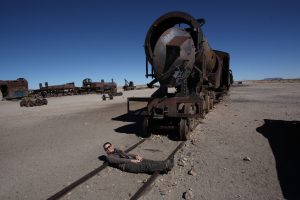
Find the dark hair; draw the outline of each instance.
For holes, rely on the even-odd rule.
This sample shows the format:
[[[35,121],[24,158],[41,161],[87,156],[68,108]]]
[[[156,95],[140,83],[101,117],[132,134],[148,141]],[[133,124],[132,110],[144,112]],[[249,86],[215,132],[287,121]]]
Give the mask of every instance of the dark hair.
[[[103,145],[103,147],[104,149],[107,144],[113,145],[109,142],[105,142]]]

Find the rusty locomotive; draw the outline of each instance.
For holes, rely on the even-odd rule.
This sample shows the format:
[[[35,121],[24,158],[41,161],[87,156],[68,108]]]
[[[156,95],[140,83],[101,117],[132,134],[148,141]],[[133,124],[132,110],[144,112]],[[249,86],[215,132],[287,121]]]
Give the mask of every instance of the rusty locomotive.
[[[111,82],[105,82],[103,78],[101,81],[102,82],[94,82],[89,78],[85,78],[82,83],[82,87],[80,89],[81,91],[91,93],[99,93],[103,94],[105,93],[109,94],[116,95],[117,91],[117,85],[114,81],[113,78]]]
[[[179,131],[179,139],[184,140],[190,139],[190,133],[197,125],[200,119],[209,111],[222,95],[228,91],[233,81],[233,77],[229,65],[230,55],[224,51],[212,50],[202,32],[201,27],[205,24],[205,19],[196,19],[187,13],[181,12],[170,12],[160,17],[152,24],[147,33],[144,46],[146,57],[146,78],[150,77],[155,78],[147,85],[150,87],[158,81],[160,85],[158,90],[152,94],[151,98],[128,98],[128,111],[130,111],[129,106],[129,101],[146,101],[148,102],[144,116],[142,137],[149,137],[155,129],[168,128],[173,128]],[[148,63],[153,67],[149,70]]]
[[[125,82],[125,85],[124,83],[123,90],[125,91],[132,90],[136,89],[136,86],[135,86],[133,81],[128,81],[125,79],[124,78]]]
[[[112,79],[112,82],[104,82],[103,78],[100,82],[93,82],[91,78],[87,78],[82,81],[82,87],[76,87],[74,83],[74,82],[64,84],[60,85],[53,85],[49,86],[47,81],[43,87],[42,83],[39,84],[39,89],[33,91],[33,94],[37,94],[46,97],[58,96],[69,95],[86,94],[95,93],[106,94],[104,93],[115,95],[113,96],[118,95],[117,90],[117,85]]]
[[[44,87],[41,82],[39,85],[39,89],[33,91],[33,94],[38,94],[44,97],[44,98],[47,97],[59,96],[66,95],[72,95],[76,92],[77,88],[75,86],[74,82],[58,85],[51,85],[49,86],[48,82],[45,82]]]

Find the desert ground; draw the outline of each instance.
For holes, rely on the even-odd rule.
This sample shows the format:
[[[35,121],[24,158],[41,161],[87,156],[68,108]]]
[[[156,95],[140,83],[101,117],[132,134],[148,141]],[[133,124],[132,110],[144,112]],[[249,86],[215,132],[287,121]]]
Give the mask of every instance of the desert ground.
[[[300,199],[299,187],[300,173],[299,157],[300,153],[300,81],[264,81],[260,82],[252,81],[247,81],[242,84],[237,84],[232,87],[228,95],[208,113],[199,125],[192,133],[191,138],[175,156],[176,163],[174,168],[167,174],[160,175],[153,185],[151,190],[141,199],[200,199],[207,200],[220,199]],[[150,96],[156,89],[145,89],[124,92],[123,96],[116,97],[112,100],[102,101],[101,95],[89,95],[56,97],[48,98],[48,106],[28,107],[19,107],[19,101],[0,101],[0,199],[46,199],[86,174],[104,163],[98,158],[105,153],[102,148],[102,144],[108,140],[121,149],[126,149],[142,139],[136,135],[140,131],[140,117],[130,118],[127,114],[127,97]],[[108,167],[101,172],[67,194],[61,199],[129,199],[150,176],[146,174],[138,174],[126,173],[114,168]],[[132,151],[150,159],[159,160],[165,159],[168,155],[179,143],[172,135],[176,131],[153,135],[141,145]],[[133,104],[133,108],[139,108],[142,104]],[[189,174],[192,168],[193,174]],[[184,196],[185,191],[188,195]]]

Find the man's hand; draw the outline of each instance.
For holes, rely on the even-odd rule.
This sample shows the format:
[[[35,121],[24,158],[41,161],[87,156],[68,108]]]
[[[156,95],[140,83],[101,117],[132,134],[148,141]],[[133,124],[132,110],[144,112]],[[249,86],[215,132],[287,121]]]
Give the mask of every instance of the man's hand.
[[[144,159],[139,155],[135,155],[134,158],[136,159],[132,159],[131,162],[136,163],[138,163],[142,161]]]
[[[135,159],[139,161],[139,162],[143,160],[143,159],[140,155],[136,155],[135,158]]]
[[[135,159],[133,160],[132,158],[131,162],[134,163],[139,163],[140,161],[141,160]]]

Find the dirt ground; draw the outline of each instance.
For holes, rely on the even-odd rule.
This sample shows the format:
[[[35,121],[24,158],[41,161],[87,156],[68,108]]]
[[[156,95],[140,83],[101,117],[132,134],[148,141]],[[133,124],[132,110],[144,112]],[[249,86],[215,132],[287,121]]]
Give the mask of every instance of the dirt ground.
[[[300,179],[299,164],[300,103],[299,82],[242,82],[244,84],[233,86],[228,96],[212,110],[192,133],[192,138],[176,156],[176,165],[170,173],[160,176],[143,199],[183,199],[183,194],[188,191],[188,196],[193,199],[299,199],[300,195],[297,191]],[[148,96],[153,93],[154,89],[129,91],[111,101],[103,101],[99,95],[72,96],[53,98],[49,98],[47,106],[29,108],[19,107],[19,102],[0,101],[0,199],[45,199],[57,192],[102,164],[98,157],[105,153],[100,146],[107,141],[111,141],[117,146],[124,149],[141,140],[135,134],[140,131],[139,119],[127,117],[126,97],[135,96]],[[103,171],[66,195],[61,199],[129,199],[150,175],[144,174],[132,174],[108,167]],[[141,154],[148,158],[159,160],[165,159],[168,155],[179,143],[166,135],[154,135],[132,152]],[[188,173],[192,168],[194,172],[193,176]]]

